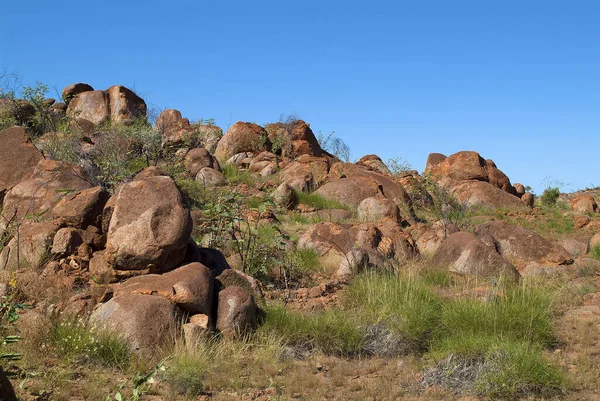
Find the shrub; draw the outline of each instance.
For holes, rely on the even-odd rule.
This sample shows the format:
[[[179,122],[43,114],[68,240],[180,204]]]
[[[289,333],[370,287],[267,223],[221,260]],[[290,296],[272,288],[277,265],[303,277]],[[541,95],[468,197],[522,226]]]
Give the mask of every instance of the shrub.
[[[351,159],[351,152],[349,146],[341,139],[337,137],[333,131],[329,134],[325,135],[319,132],[317,136],[317,140],[319,144],[322,149],[328,152],[342,161],[348,163]]]
[[[407,161],[403,160],[400,157],[388,158],[386,165],[390,170],[393,176],[400,177],[404,173],[412,169],[412,165]]]
[[[543,192],[540,199],[542,205],[549,207],[552,207],[556,205],[558,198],[560,195],[560,191],[558,187],[547,187]]]

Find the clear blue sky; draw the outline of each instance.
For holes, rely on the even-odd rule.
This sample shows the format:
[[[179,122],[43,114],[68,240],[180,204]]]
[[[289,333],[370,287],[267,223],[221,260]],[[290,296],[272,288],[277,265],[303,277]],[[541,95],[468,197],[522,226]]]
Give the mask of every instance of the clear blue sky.
[[[351,146],[353,158],[374,152],[384,159],[400,156],[422,171],[429,152],[450,154],[460,150],[475,150],[494,161],[513,181],[530,185],[539,193],[546,175],[568,183],[566,190],[600,184],[598,157],[600,150],[600,1],[538,0],[338,1],[316,0],[240,1],[33,1],[4,1],[0,29],[0,69],[19,73],[27,85],[40,81],[60,89],[70,83],[86,82],[101,90],[116,83],[135,88],[148,103],[160,108],[175,108],[191,119],[212,117],[224,129],[237,120],[265,123],[277,120],[281,114],[297,113],[317,132],[334,132]]]

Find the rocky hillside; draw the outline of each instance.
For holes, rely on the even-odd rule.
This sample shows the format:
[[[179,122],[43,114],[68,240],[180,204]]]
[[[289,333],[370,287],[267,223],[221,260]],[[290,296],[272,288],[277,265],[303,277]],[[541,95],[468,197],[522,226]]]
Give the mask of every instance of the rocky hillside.
[[[597,277],[600,268],[600,216],[594,191],[537,198],[509,179],[492,160],[467,150],[449,156],[431,152],[424,172],[389,168],[377,155],[366,155],[354,163],[342,162],[331,149],[322,149],[309,124],[298,119],[264,125],[238,121],[225,132],[209,121],[191,122],[176,110],[164,110],[153,124],[148,123],[146,102],[123,85],[100,90],[79,82],[62,90],[63,99],[0,99],[0,241],[2,332],[5,339],[0,399],[46,400],[301,399],[538,399],[597,399],[599,358],[597,336],[600,314]]]

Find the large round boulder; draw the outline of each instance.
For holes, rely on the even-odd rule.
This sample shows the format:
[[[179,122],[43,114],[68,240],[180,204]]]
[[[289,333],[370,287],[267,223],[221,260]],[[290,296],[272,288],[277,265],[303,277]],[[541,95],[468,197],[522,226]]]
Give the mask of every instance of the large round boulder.
[[[492,208],[502,208],[517,211],[519,210],[524,211],[528,209],[526,204],[516,196],[502,190],[491,184],[481,181],[467,180],[457,182],[451,185],[450,189],[458,201],[468,206],[476,206]]]
[[[354,177],[342,178],[328,182],[316,191],[317,194],[329,200],[353,207],[358,207],[361,202],[365,199],[381,195],[381,191],[376,181],[368,177],[352,176]]]
[[[491,241],[499,253],[521,271],[532,264],[548,264],[554,266],[572,264],[573,258],[565,248],[542,237],[533,231],[501,221],[492,221],[476,226],[474,232],[479,238],[485,241]]]
[[[124,294],[111,299],[97,308],[90,317],[90,324],[98,330],[104,330],[116,333],[127,342],[134,351],[150,351],[158,346],[174,341],[182,318],[182,314],[178,307],[165,298],[160,296],[136,294]]]
[[[180,192],[172,179],[165,176],[154,176],[123,184],[116,195],[114,201],[109,203],[113,209],[108,228],[106,250],[106,260],[117,270],[147,270],[161,272],[171,270],[184,260],[188,241],[192,228],[192,222],[189,211],[185,206]]]
[[[431,260],[431,264],[437,267],[447,268],[450,272],[462,275],[485,278],[502,276],[514,279],[519,277],[519,273],[514,266],[497,252],[493,246],[488,245],[483,242],[472,233],[464,232],[458,232],[449,236],[441,245]]]
[[[72,99],[81,93],[90,91],[94,90],[92,86],[84,83],[77,83],[66,86],[63,90],[62,93],[62,98],[67,105],[69,104]]]
[[[110,121],[110,111],[109,111],[107,95],[103,90],[96,90],[94,91],[87,91],[80,93],[69,101],[67,112],[68,116],[79,121],[90,123],[96,126],[104,123]]]
[[[270,150],[271,144],[266,131],[264,128],[254,123],[239,121],[232,125],[219,141],[215,151],[215,155],[219,160],[224,161],[239,153],[246,152],[259,152],[262,150]]]
[[[131,124],[137,120],[146,116],[147,110],[147,106],[144,100],[129,89],[120,85],[110,86],[105,92],[108,102],[111,122],[117,124]]]
[[[570,200],[571,207],[573,211],[581,213],[594,213],[598,211],[598,206],[593,196],[588,194],[580,194]]]
[[[248,291],[241,287],[237,286],[229,286],[218,293],[218,303],[216,327],[225,337],[230,338],[238,336],[242,336],[257,325],[258,317],[258,308],[253,296]]]

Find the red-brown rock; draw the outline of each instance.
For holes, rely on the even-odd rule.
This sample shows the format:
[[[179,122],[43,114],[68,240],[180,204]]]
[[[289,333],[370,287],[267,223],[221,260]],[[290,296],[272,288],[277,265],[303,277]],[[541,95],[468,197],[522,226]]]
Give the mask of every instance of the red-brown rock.
[[[271,145],[267,133],[264,128],[254,123],[237,121],[229,129],[218,142],[215,152],[217,159],[224,161],[236,154],[244,152],[259,152],[263,150],[270,150]]]
[[[43,157],[41,153],[32,145],[26,132],[22,127],[13,127],[0,132],[0,196],[17,184],[32,175],[36,166]]]
[[[570,200],[571,207],[573,211],[581,213],[596,213],[598,210],[598,206],[593,196],[588,194],[581,194]]]
[[[181,309],[191,314],[204,314],[212,317],[213,287],[213,279],[210,269],[200,263],[192,263],[180,267],[172,271],[162,274],[153,274],[135,277],[126,281],[115,289],[115,296],[126,294],[134,294],[157,295],[164,297],[173,303],[178,305]]]
[[[493,246],[487,245],[478,238],[474,234],[466,232],[458,232],[449,236],[441,245],[437,251],[433,256],[430,263],[434,266],[438,267],[447,268],[450,272],[462,275],[466,275],[483,278],[504,276],[513,279],[519,278],[519,273],[511,263],[499,254]]]
[[[182,196],[171,177],[157,176],[127,183],[121,186],[113,203],[114,207],[107,232],[106,259],[117,270],[141,270],[148,269],[162,272],[171,270],[184,260],[188,241],[192,227],[192,221],[188,209],[184,206]]]

